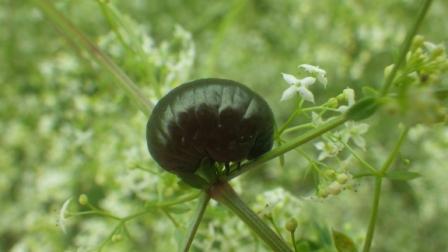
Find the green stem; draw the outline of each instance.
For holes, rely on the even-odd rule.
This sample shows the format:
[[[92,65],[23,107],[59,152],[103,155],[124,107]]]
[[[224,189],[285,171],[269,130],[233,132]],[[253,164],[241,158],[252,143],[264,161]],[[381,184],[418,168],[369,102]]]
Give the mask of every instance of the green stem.
[[[376,177],[375,179],[375,183],[374,196],[372,202],[372,209],[370,217],[369,224],[363,249],[363,252],[367,252],[370,251],[371,244],[372,242],[376,224],[376,222],[378,214],[380,198],[381,195],[382,177]]]
[[[313,127],[313,123],[306,123],[304,124],[303,124],[295,126],[285,129],[282,133],[287,133],[295,131],[306,128],[311,128]]]
[[[377,175],[378,173],[378,172],[375,168],[362,158],[346,143],[342,141],[341,142],[351,153],[363,166],[364,167],[372,173],[370,174]]]
[[[142,92],[132,80],[114,63],[110,57],[105,54],[85,35],[73,24],[67,19],[50,3],[46,0],[34,0],[37,6],[47,15],[51,22],[60,28],[64,37],[69,40],[77,39],[80,44],[89,54],[95,58],[97,62],[115,78],[120,87],[124,89],[131,100],[146,116],[149,116],[152,106],[151,102],[144,97]]]
[[[195,211],[187,234],[188,234],[186,238],[183,242],[183,244],[180,251],[187,252],[188,252],[192,243],[202,218],[208,203],[210,199],[210,196],[206,193],[202,193]]]
[[[299,98],[296,110],[292,113],[290,115],[286,121],[278,131],[277,134],[279,136],[281,136],[284,131],[286,130],[290,123],[292,123],[293,119],[301,113],[303,112],[302,108],[304,101],[303,99]]]
[[[145,210],[135,213],[126,217],[122,218],[122,220],[127,221],[134,219],[147,214],[154,211],[154,208],[167,209],[172,206],[173,206],[187,202],[188,202],[195,199],[200,196],[198,193],[194,193],[179,198],[158,203],[152,203],[145,206]]]
[[[278,226],[275,222],[273,217],[271,215],[268,219],[275,231],[279,236],[281,236],[281,232]]]
[[[234,170],[229,174],[228,179],[232,179],[258,166],[287,152],[322,135],[324,133],[340,125],[348,120],[345,115],[342,115],[332,119],[316,128],[311,130],[296,138],[291,141],[280,146],[261,156],[255,160],[247,163],[243,165],[238,169]]]
[[[295,232],[293,231],[291,232],[290,233],[291,237],[291,241],[293,245],[294,251],[294,252],[298,252],[298,250],[295,237]]]
[[[408,32],[400,50],[398,58],[396,62],[393,66],[392,70],[387,77],[384,85],[381,91],[381,95],[384,96],[387,94],[394,80],[397,73],[405,58],[407,53],[411,46],[413,38],[416,34],[433,0],[425,0],[417,15],[417,19]]]
[[[393,150],[389,155],[387,159],[384,163],[380,170],[379,175],[375,178],[375,182],[374,195],[372,203],[372,210],[371,214],[368,228],[363,249],[363,252],[369,252],[373,238],[374,233],[378,214],[380,199],[382,187],[382,181],[384,174],[386,174],[395,159],[406,136],[408,132],[409,128],[405,128],[401,134],[400,137]]]
[[[105,18],[109,26],[112,30],[116,36],[122,46],[124,47],[129,51],[131,50],[128,45],[125,41],[123,34],[121,33],[117,24],[114,20],[114,19],[109,12],[108,6],[106,2],[99,0],[97,0],[97,2],[103,15]]]
[[[291,252],[291,250],[282,238],[280,237],[253,212],[240,198],[229,184],[225,181],[221,181],[211,187],[209,191],[211,197],[217,201],[221,203],[227,207],[239,217],[243,221],[247,224],[249,228],[263,240],[269,248],[270,247],[273,251],[280,252]]]
[[[398,141],[394,147],[393,151],[392,151],[383,165],[380,170],[380,176],[383,177],[388,171],[396,157],[397,156],[401,146],[406,137],[409,130],[409,127],[405,127],[402,132],[400,136]]]
[[[169,200],[167,199],[162,202],[150,204],[144,207],[149,210],[154,207],[158,207],[162,208],[164,207],[168,207],[184,203],[195,199],[199,197],[200,196],[200,192],[193,192],[195,193],[188,194],[182,197],[177,198]]]

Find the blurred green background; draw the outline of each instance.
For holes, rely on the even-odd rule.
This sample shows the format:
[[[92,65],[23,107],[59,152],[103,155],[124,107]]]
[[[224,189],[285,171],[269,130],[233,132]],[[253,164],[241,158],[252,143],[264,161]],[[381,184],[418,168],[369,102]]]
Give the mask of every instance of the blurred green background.
[[[82,48],[65,40],[31,1],[0,0],[0,13],[0,251],[91,251],[98,247],[117,224],[113,219],[91,215],[69,218],[65,221],[67,232],[62,232],[58,218],[62,204],[71,197],[70,212],[85,210],[76,200],[81,193],[86,194],[92,204],[120,216],[126,216],[143,208],[147,202],[161,201],[192,192],[180,185],[175,177],[164,173],[152,162],[146,149],[145,126],[147,120],[130,102],[108,74],[99,67]],[[358,1],[310,0],[296,1],[240,0],[226,1],[176,0],[154,1],[110,1],[106,3],[90,0],[58,0],[52,1],[61,12],[99,45],[142,88],[145,95],[154,102],[171,88],[185,81],[206,77],[230,78],[246,84],[265,97],[273,109],[278,122],[284,122],[294,106],[293,102],[280,102],[281,93],[287,86],[281,78],[281,72],[296,73],[298,64],[315,64],[328,71],[328,89],[317,87],[315,93],[317,101],[321,102],[340,93],[344,87],[352,87],[360,98],[362,86],[379,87],[383,80],[383,68],[393,62],[408,27],[414,20],[420,1],[396,0]],[[401,155],[411,163],[398,160],[398,166],[406,166],[423,174],[422,178],[408,182],[386,182],[372,251],[446,251],[448,244],[446,233],[448,229],[448,176],[447,169],[448,129],[419,126],[413,129]],[[299,228],[303,236],[317,244],[325,243],[323,226],[346,232],[360,247],[367,226],[373,187],[370,179],[360,180],[357,189],[326,200],[308,198],[313,192],[306,174],[306,161],[293,151],[286,156],[287,164],[282,168],[273,160],[263,169],[237,180],[235,184],[246,200],[256,209],[261,209],[268,199],[282,199],[274,213],[281,226],[291,215],[299,220]],[[155,209],[128,224],[128,231],[121,231],[104,247],[104,251],[173,251],[185,232],[194,202],[172,209]],[[213,203],[201,226],[192,251],[266,251],[238,219]],[[368,121],[371,126],[366,138],[368,145],[365,155],[374,165],[382,162],[399,134],[393,117],[379,116]],[[448,1],[435,1],[420,31],[430,42],[448,44]],[[333,251],[316,245],[315,251]],[[446,75],[441,81],[447,85]]]

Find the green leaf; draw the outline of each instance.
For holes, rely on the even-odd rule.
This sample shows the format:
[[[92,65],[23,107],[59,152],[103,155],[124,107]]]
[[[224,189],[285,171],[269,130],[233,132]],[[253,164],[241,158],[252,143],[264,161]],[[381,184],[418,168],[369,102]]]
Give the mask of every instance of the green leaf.
[[[348,119],[356,121],[362,120],[366,119],[375,113],[379,106],[378,99],[374,97],[369,97],[361,100],[355,104],[347,111],[346,115]]]
[[[213,181],[215,181],[217,178],[217,174],[215,165],[213,161],[208,158],[203,158],[201,161],[201,163],[199,169],[194,173],[196,174],[210,182]]]
[[[391,171],[384,175],[384,177],[394,180],[405,180],[403,181],[411,180],[415,179],[421,176],[421,174],[416,172],[404,171]]]
[[[172,206],[168,208],[165,209],[171,213],[176,214],[181,214],[191,211],[191,208],[187,206],[183,205],[182,206],[178,205],[174,206]]]
[[[441,90],[436,90],[434,93],[437,98],[441,100],[444,100],[448,98],[448,89],[439,89]]]
[[[338,252],[354,252],[358,251],[355,244],[351,238],[345,234],[341,232],[334,230],[332,230],[333,237],[334,243]]]
[[[362,92],[364,95],[365,96],[377,96],[379,95],[379,91],[369,86],[365,86],[363,87],[362,88]]]
[[[182,181],[194,188],[201,189],[205,189],[207,188],[209,183],[204,179],[201,177],[195,174],[184,172],[176,172],[176,174],[180,179],[181,177]]]
[[[353,178],[356,179],[362,178],[365,177],[377,176],[377,175],[370,172],[366,172],[368,173],[359,173],[353,174]]]
[[[310,241],[305,240],[300,240],[296,242],[297,251],[309,252],[313,250],[311,248],[309,242]]]

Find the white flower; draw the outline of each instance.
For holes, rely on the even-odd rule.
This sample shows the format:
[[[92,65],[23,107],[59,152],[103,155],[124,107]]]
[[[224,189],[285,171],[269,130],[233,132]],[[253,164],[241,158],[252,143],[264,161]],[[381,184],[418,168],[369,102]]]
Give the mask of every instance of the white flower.
[[[324,85],[325,88],[327,84],[326,71],[317,66],[315,66],[308,64],[302,64],[298,66],[307,72],[310,73],[316,77],[318,81]]]
[[[282,95],[281,100],[282,101],[292,98],[292,97],[295,93],[299,93],[302,98],[307,101],[314,103],[314,96],[312,92],[308,90],[309,86],[314,84],[316,80],[314,77],[306,77],[302,79],[298,79],[294,76],[289,74],[282,73],[282,76],[285,81],[291,86],[284,91]]]
[[[351,106],[355,104],[355,94],[354,90],[350,88],[347,88],[343,90],[342,97],[344,99],[347,101],[348,105],[342,105],[337,108],[338,111],[342,113],[343,113],[348,110]]]
[[[365,146],[366,144],[365,140],[362,135],[366,133],[368,131],[369,125],[365,123],[356,123],[351,121],[345,123],[346,129],[341,132],[342,140],[344,143],[348,143],[348,142],[351,138],[355,144],[355,145],[364,150],[365,150]]]
[[[64,202],[62,207],[59,213],[59,217],[57,222],[61,229],[62,229],[63,233],[66,233],[66,227],[65,223],[66,219],[66,213],[69,205],[72,199],[70,198]]]
[[[319,154],[318,159],[320,161],[325,159],[329,157],[333,157],[337,155],[343,148],[344,147],[340,144],[334,142],[328,141],[324,142],[317,142],[315,145],[316,148],[322,152]]]

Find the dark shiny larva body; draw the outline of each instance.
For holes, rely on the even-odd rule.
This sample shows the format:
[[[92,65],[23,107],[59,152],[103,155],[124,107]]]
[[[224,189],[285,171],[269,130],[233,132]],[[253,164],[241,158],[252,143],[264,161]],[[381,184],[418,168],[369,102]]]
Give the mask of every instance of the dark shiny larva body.
[[[197,170],[201,162],[205,157],[214,162],[238,162],[248,159],[253,159],[270,150],[273,143],[274,121],[273,114],[269,106],[264,99],[245,86],[237,82],[223,79],[200,79],[181,85],[170,92],[157,103],[147,124],[147,141],[149,152],[158,164],[166,170],[176,173],[191,173]]]

